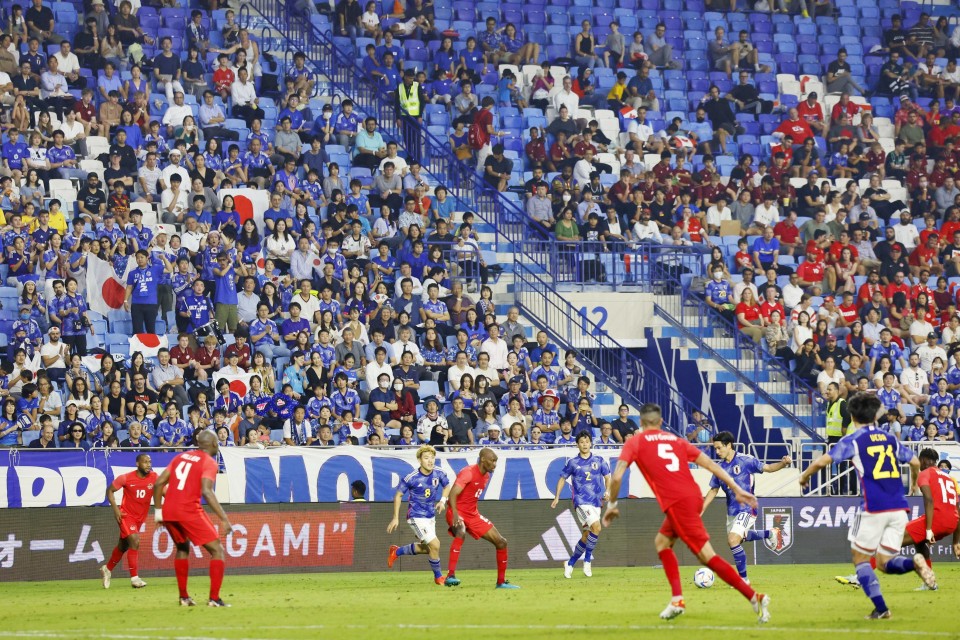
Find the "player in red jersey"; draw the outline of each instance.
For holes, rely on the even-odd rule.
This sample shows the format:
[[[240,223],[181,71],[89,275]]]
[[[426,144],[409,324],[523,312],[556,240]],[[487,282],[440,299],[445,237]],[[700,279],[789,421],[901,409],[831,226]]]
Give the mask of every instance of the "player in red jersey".
[[[913,544],[926,561],[928,566],[932,567],[929,545],[952,534],[953,552],[960,558],[960,511],[958,511],[958,490],[956,481],[948,474],[938,469],[939,456],[936,450],[928,448],[922,450],[918,456],[921,468],[917,483],[923,497],[925,514],[909,522],[905,531],[903,546]],[[927,588],[925,584],[921,589]]]
[[[128,553],[128,562],[132,588],[144,588],[147,583],[138,576],[139,532],[145,522],[149,509],[157,474],[153,471],[150,454],[142,453],[136,457],[137,470],[117,477],[106,492],[106,499],[113,511],[120,528],[120,538],[107,564],[100,568],[104,589],[110,588],[112,572],[121,561],[124,553]],[[118,506],[113,493],[123,489],[122,503]]]
[[[231,606],[222,601],[219,594],[224,574],[224,556],[218,533],[200,504],[201,495],[221,521],[224,532],[233,529],[214,492],[214,482],[219,468],[215,460],[218,453],[218,441],[212,432],[204,431],[197,436],[198,451],[187,451],[177,455],[159,477],[154,488],[155,519],[158,525],[162,524],[170,534],[176,546],[176,553],[174,565],[179,591],[181,606],[196,606],[187,591],[190,543],[203,547],[211,554],[210,570],[210,591],[208,605],[212,607],[224,607]]]
[[[715,554],[700,515],[703,507],[701,491],[690,471],[688,463],[693,462],[712,473],[726,485],[739,502],[757,508],[756,498],[738,486],[732,478],[709,457],[683,438],[661,430],[663,422],[660,406],[646,403],[640,408],[641,431],[628,440],[624,446],[609,486],[610,496],[618,496],[623,477],[631,464],[635,463],[650,486],[666,517],[655,539],[655,545],[672,590],[672,601],[660,615],[662,619],[671,619],[685,613],[678,563],[673,547],[678,537],[686,544],[702,563],[749,600],[761,624],[769,620],[769,596],[757,592],[741,578],[732,566]],[[606,527],[620,515],[616,501],[610,501],[603,520]]]
[[[455,577],[455,572],[464,540],[467,532],[475,539],[484,538],[496,547],[497,573],[497,589],[519,589],[504,578],[508,561],[507,540],[501,535],[492,522],[478,512],[477,504],[480,496],[487,485],[491,473],[495,470],[498,457],[492,449],[482,448],[479,454],[478,464],[466,467],[458,475],[449,496],[449,508],[446,514],[446,519],[449,526],[448,530],[454,538],[450,550],[448,574],[444,583],[447,587],[460,585],[460,580]]]

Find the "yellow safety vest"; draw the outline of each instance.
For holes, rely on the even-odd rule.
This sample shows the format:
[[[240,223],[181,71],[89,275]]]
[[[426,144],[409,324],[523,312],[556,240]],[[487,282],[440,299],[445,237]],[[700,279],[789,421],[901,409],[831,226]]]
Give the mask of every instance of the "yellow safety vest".
[[[830,405],[827,410],[826,419],[826,436],[841,437],[843,434],[843,420],[841,412],[845,400],[841,398]]]
[[[406,115],[416,117],[420,116],[420,106],[418,83],[413,81],[408,94],[405,84],[401,83],[398,89],[399,93],[399,98],[401,107]]]

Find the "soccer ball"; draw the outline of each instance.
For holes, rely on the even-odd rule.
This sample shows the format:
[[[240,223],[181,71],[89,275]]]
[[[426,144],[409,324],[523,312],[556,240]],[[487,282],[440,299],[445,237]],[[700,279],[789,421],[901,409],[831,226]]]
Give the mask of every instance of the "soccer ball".
[[[714,584],[715,578],[713,571],[708,568],[701,567],[696,572],[694,576],[694,582],[697,587],[703,589],[710,588]]]

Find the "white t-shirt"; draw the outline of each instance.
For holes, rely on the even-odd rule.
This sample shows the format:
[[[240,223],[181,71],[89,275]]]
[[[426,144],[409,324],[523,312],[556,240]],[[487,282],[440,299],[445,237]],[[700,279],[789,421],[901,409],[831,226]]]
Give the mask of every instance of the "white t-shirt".
[[[902,243],[908,252],[916,248],[919,237],[919,232],[917,228],[913,223],[908,224],[897,224],[893,225],[897,242]]]
[[[758,225],[767,226],[773,226],[777,224],[779,217],[779,210],[775,204],[768,209],[764,203],[755,208],[754,223]]]
[[[928,376],[923,370],[918,367],[915,369],[908,367],[901,372],[900,382],[911,394],[918,394],[922,393],[924,385],[928,383]]]
[[[47,369],[54,368],[66,368],[65,362],[62,356],[65,343],[61,340],[54,344],[48,341],[43,344],[40,349],[40,354],[41,358],[46,357],[58,356],[57,360],[48,366],[44,367]]]
[[[653,130],[646,122],[642,123],[635,119],[634,119],[629,123],[627,132],[632,136],[635,135],[644,143],[654,134]]]
[[[707,225],[719,227],[722,221],[730,221],[732,218],[731,210],[727,207],[725,207],[721,210],[718,209],[716,205],[712,205],[707,211],[706,216]]]

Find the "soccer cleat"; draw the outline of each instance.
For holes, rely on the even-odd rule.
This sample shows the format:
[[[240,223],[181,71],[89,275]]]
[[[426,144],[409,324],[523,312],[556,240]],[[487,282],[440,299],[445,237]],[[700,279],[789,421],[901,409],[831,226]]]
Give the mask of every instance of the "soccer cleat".
[[[567,579],[573,578],[572,577],[574,567],[568,563],[564,563],[564,577]]]
[[[922,585],[914,589],[914,591],[925,591],[938,590],[938,588],[930,589],[926,584],[922,584]]]
[[[138,589],[146,587],[147,583],[142,579],[138,576],[131,578],[131,584],[132,588]]]
[[[110,587],[112,574],[106,565],[100,566],[100,571],[102,578],[103,589],[109,589]]]
[[[394,564],[398,557],[397,552],[400,546],[396,545],[392,545],[389,549],[389,552],[387,562],[388,568],[392,568]]]
[[[191,607],[196,606],[195,602],[190,596],[185,598],[180,598],[179,601],[181,607]]]
[[[758,615],[758,622],[762,624],[768,622],[770,619],[770,614],[768,609],[770,602],[770,598],[767,594],[756,593],[755,597],[755,601],[751,601],[754,610]]]
[[[498,589],[511,589],[515,590],[521,588],[517,585],[512,584],[508,581],[504,581],[503,583],[498,583],[495,588]]]
[[[441,576],[437,576],[439,577],[435,577],[435,584],[443,586],[445,585],[445,579]]]
[[[231,607],[231,605],[225,602],[221,599],[212,599],[208,600],[208,607]]]
[[[916,554],[913,558],[914,569],[921,578],[926,586],[931,590],[937,590],[938,588],[933,570],[927,565],[925,560],[920,554]]]
[[[840,584],[850,586],[857,589],[861,588],[858,578],[855,574],[847,576],[835,576],[835,580]]]
[[[448,587],[459,586],[462,582],[454,576],[447,576],[443,584]]]
[[[590,562],[584,562],[583,565],[583,572],[586,577],[592,577],[592,563]]]
[[[868,616],[865,616],[865,619],[870,620],[891,619],[892,615],[889,609],[882,612],[878,612],[875,608]]]
[[[670,602],[665,609],[659,614],[659,617],[664,620],[670,620],[679,616],[685,613],[685,604],[682,598],[679,602]]]

